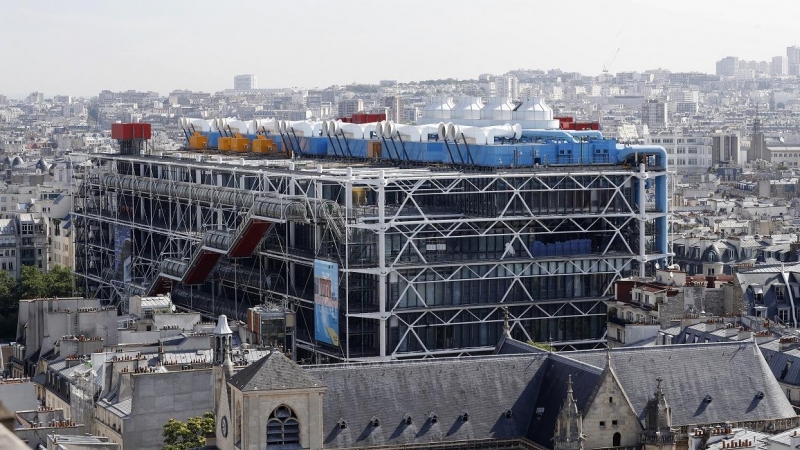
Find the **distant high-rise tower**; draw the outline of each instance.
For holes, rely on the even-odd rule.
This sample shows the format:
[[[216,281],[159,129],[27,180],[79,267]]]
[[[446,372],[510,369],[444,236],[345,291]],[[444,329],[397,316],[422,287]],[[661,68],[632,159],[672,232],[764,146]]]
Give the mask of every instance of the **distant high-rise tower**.
[[[787,48],[787,56],[789,67],[789,75],[793,75],[796,76],[800,75],[800,47],[792,46]]]
[[[387,116],[387,120],[390,120],[396,123],[404,122],[404,113],[403,98],[398,96],[389,96],[384,99],[384,106],[389,108]]]
[[[351,116],[355,113],[361,112],[364,108],[363,99],[347,99],[343,100],[340,100],[338,104],[338,117],[346,117]]]
[[[722,59],[716,63],[716,75],[721,76],[735,76],[738,68],[738,58],[730,56]]]
[[[519,85],[517,77],[510,75],[503,75],[505,76],[495,77],[494,80],[496,88],[496,96],[501,97],[507,97],[513,99],[519,99]]]
[[[771,69],[771,75],[789,75],[789,62],[787,56],[776,56],[772,58]]]
[[[663,129],[667,127],[668,123],[667,103],[656,100],[649,100],[642,105],[641,116],[641,122],[650,128],[657,129]]]
[[[257,88],[256,76],[252,74],[246,74],[242,75],[238,75],[234,76],[234,90],[251,90]]]

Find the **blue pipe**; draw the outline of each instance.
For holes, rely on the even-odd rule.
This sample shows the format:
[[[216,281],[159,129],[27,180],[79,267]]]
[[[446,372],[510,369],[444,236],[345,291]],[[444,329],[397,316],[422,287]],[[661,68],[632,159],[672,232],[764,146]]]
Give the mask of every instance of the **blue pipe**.
[[[666,213],[668,199],[667,184],[667,175],[663,174],[655,177],[655,203],[656,207],[659,212]],[[657,243],[658,249],[660,253],[665,254],[668,252],[668,226],[667,217],[658,217],[656,220],[656,227],[659,231]]]
[[[617,153],[618,162],[622,163],[631,155],[638,155],[655,156],[657,160],[657,165],[663,167],[666,171],[668,162],[666,150],[660,146],[641,145],[625,146],[617,145],[618,155]]]
[[[571,135],[577,137],[586,137],[596,139],[603,139],[603,136],[601,132],[596,130],[565,130]]]
[[[562,139],[570,143],[576,144],[580,142],[575,139],[575,137],[565,131],[559,130],[549,130],[527,129],[522,129],[521,132],[521,137],[528,138],[545,138],[543,139],[551,138],[549,139],[557,138]]]

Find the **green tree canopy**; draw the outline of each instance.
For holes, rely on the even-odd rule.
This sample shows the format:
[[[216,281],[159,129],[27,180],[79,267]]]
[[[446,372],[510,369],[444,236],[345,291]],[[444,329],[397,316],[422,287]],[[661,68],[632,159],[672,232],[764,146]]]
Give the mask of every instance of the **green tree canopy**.
[[[74,295],[73,288],[73,276],[71,270],[65,266],[57,265],[47,273],[44,276],[47,297],[51,297],[55,296],[60,297],[68,297]]]
[[[189,418],[186,423],[171,418],[163,427],[163,433],[165,446],[164,450],[185,450],[205,446],[205,435],[214,432],[215,428],[215,421],[212,413],[208,412],[202,416]]]
[[[17,282],[5,271],[0,271],[0,316],[8,317],[11,315],[16,315],[17,311],[18,311],[19,299],[16,295],[16,286]]]
[[[19,279],[18,290],[18,295],[20,300],[28,299],[43,298],[47,296],[48,290],[46,284],[45,277],[40,270],[33,266],[22,266]]]

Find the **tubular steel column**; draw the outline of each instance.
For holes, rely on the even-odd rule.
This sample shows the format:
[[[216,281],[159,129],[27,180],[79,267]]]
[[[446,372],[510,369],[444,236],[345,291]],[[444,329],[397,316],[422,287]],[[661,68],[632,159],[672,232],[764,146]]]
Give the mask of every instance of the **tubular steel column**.
[[[387,284],[386,256],[386,252],[385,245],[386,239],[385,235],[386,231],[385,218],[385,189],[386,185],[385,174],[385,170],[379,171],[379,178],[377,199],[378,219],[378,262],[379,266],[378,287],[378,300],[380,317],[379,320],[379,354],[381,358],[387,358],[386,343],[387,334],[386,325]]]
[[[645,271],[647,259],[646,252],[646,221],[647,217],[646,212],[646,194],[645,189],[647,174],[645,170],[645,164],[639,164],[638,183],[639,221],[639,273],[640,277],[645,277],[646,273]]]

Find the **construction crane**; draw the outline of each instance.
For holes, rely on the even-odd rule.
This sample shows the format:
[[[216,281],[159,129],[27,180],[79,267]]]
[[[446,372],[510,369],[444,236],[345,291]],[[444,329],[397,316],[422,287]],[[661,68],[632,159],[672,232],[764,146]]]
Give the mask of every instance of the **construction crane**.
[[[614,62],[621,48],[618,48],[611,59],[608,63],[603,65],[603,70],[602,68],[603,73],[608,73],[611,66]]]

